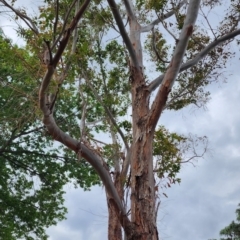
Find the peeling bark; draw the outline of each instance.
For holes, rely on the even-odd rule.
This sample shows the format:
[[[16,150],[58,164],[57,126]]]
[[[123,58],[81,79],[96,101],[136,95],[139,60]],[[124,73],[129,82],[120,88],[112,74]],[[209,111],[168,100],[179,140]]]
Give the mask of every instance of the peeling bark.
[[[116,209],[113,205],[112,199],[107,194],[107,198],[108,212],[108,239],[115,240],[122,240],[122,232],[121,227],[122,227],[119,221],[118,213],[117,213]],[[123,203],[123,186],[120,179],[120,175],[119,172],[115,172],[114,175],[114,185],[118,193],[120,198],[122,201]]]
[[[153,133],[149,127],[147,121],[149,113],[149,105],[148,101],[149,97],[149,93],[146,89],[143,73],[140,69],[133,69],[132,79],[132,104],[133,108],[132,112],[133,120],[133,143],[131,157],[131,220],[135,227],[135,234],[133,239],[145,239],[158,240],[158,233],[156,225],[155,198],[153,167],[152,145],[153,143]]]

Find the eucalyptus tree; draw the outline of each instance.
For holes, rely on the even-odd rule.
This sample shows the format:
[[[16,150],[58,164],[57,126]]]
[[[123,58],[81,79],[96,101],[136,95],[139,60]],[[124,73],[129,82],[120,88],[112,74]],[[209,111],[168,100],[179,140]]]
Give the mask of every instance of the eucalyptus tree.
[[[190,149],[195,157],[201,156],[194,147],[188,147],[193,140],[169,132],[157,124],[163,112],[169,110],[178,110],[191,104],[202,108],[210,97],[205,87],[220,78],[228,58],[233,55],[228,46],[240,33],[238,26],[239,18],[239,2],[234,0],[230,2],[220,1],[181,0],[142,1],[124,0],[120,2],[99,0],[57,0],[53,1],[47,0],[39,7],[39,13],[32,17],[26,9],[16,7],[5,0],[1,0],[2,4],[11,11],[17,19],[21,19],[25,26],[19,25],[18,34],[25,39],[27,50],[39,60],[39,78],[38,105],[43,117],[43,124],[51,137],[65,146],[64,151],[72,150],[80,163],[86,162],[94,168],[106,190],[109,218],[109,239],[122,239],[122,228],[127,239],[159,239],[157,227],[158,193],[157,180],[166,174],[170,182],[176,182],[176,174],[179,170],[181,162],[186,161],[184,153]],[[211,13],[222,8],[223,4],[225,9],[219,22],[213,21]],[[103,140],[103,133],[112,141]],[[185,145],[181,149],[178,145]],[[76,125],[80,128],[77,132]]]

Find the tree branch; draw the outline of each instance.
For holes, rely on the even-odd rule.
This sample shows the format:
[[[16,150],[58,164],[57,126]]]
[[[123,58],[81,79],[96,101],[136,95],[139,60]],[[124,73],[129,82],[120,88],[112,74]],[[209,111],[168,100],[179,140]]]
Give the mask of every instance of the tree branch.
[[[165,14],[164,14],[160,17],[159,17],[151,23],[146,26],[142,26],[141,28],[141,32],[149,32],[153,27],[161,22],[166,19],[170,17],[175,13],[175,9],[173,9],[173,10]],[[183,5],[187,4],[187,0],[185,0],[181,1],[178,5],[177,8],[181,8]]]
[[[48,115],[44,115],[44,117],[43,121],[47,129],[50,134],[54,139],[55,140],[60,142],[66,146],[70,149],[74,151],[89,162],[93,167],[96,171],[101,179],[108,193],[114,200],[116,204],[119,214],[119,215],[122,220],[123,227],[127,227],[128,228],[131,224],[127,216],[124,208],[120,198],[113,183],[109,173],[105,168],[100,158],[95,152],[79,142],[61,130],[57,125],[54,119],[52,114]]]
[[[171,31],[167,28],[167,24],[162,21],[162,24],[164,28],[169,34],[170,35],[171,35],[177,44],[178,40]],[[154,29],[154,28],[153,27],[153,29]]]
[[[78,37],[78,27],[76,26],[75,30],[74,28],[73,40],[71,52],[71,54],[74,54],[76,50],[76,48]],[[79,0],[77,0],[75,8],[75,13],[76,15],[79,10]]]
[[[0,153],[4,151],[15,138],[14,134],[15,136],[15,134],[18,129],[19,128],[17,128],[13,129],[13,130],[10,137],[6,142],[4,145],[3,143],[3,145],[0,149]]]
[[[131,20],[136,19],[136,18],[133,8],[132,2],[128,0],[123,0],[125,6],[128,16]]]
[[[114,0],[108,0],[108,2],[114,17],[119,29],[119,30],[124,42],[125,43],[131,58],[134,65],[134,66],[138,68],[139,67],[139,63],[137,58],[136,53],[134,49],[127,33],[123,23],[122,19],[118,10],[118,7]]]
[[[182,60],[184,56],[188,43],[189,39],[192,35],[193,29],[198,13],[200,2],[200,0],[191,0],[188,7],[187,13],[182,30],[180,34],[179,41],[176,46],[171,62],[167,71],[164,77],[162,85],[161,85],[154,101],[151,108],[148,121],[149,126],[153,131],[157,124],[159,118],[166,103],[168,95],[172,87],[179,72]]]
[[[115,133],[113,128],[111,127],[110,131],[112,140],[113,148],[114,153],[113,158],[114,167],[115,175],[119,173],[120,173],[120,159],[119,148],[117,140],[117,137]]]
[[[192,59],[183,64],[182,65],[180,68],[179,73],[195,65],[212,50],[217,46],[224,42],[225,41],[229,40],[237,36],[238,35],[240,35],[240,29],[238,29],[223,36],[217,39],[204,48],[203,50]],[[148,89],[151,92],[155,90],[162,82],[165,76],[165,74],[162,74],[150,83]]]
[[[57,125],[51,112],[49,108],[46,104],[46,100],[45,93],[47,89],[58,62],[61,57],[63,52],[66,47],[71,34],[77,25],[82,16],[89,4],[91,0],[86,0],[72,21],[68,29],[65,33],[57,52],[53,59],[52,64],[48,65],[48,69],[42,82],[39,92],[39,100],[40,108],[43,113],[43,122],[47,129],[50,134],[55,140],[60,142],[72,150],[79,154],[91,164],[98,174],[102,181],[108,193],[113,199],[116,205],[119,215],[120,220],[125,230],[129,232],[131,228],[131,224],[125,212],[123,205],[119,196],[115,188],[109,173],[103,165],[103,163],[100,158],[95,152],[71,137],[60,129]]]
[[[55,42],[56,37],[57,27],[59,16],[59,0],[55,0],[55,9],[56,15],[54,24],[53,37],[53,42]]]
[[[69,27],[65,33],[62,40],[60,41],[60,45],[57,51],[55,56],[53,58],[52,63],[47,66],[47,71],[43,79],[39,92],[39,102],[40,108],[43,112],[45,116],[46,115],[52,113],[48,111],[51,110],[47,107],[46,102],[45,92],[47,89],[51,79],[55,71],[55,69],[62,55],[62,54],[66,47],[72,32],[73,32],[79,21],[83,15],[83,14],[87,8],[90,2],[90,0],[86,0],[82,5],[80,9],[76,15],[73,19]]]
[[[82,90],[80,88],[80,78],[79,81],[79,93],[82,99],[82,107],[81,105],[82,109],[81,120],[79,125],[80,129],[80,142],[85,141],[86,141],[85,135],[86,133],[85,129],[86,127],[86,116],[87,104],[84,98],[84,96]]]
[[[4,5],[5,6],[12,10],[17,16],[21,18],[32,31],[36,34],[40,33],[39,32],[35,24],[32,20],[32,19],[22,12],[21,11],[14,8],[4,0],[0,0]]]
[[[85,123],[87,127],[92,126],[94,126],[99,123],[103,121],[104,119],[103,117],[102,119],[98,119],[94,121]]]
[[[211,28],[211,24],[210,24],[208,19],[201,7],[200,6],[200,10],[202,14],[202,15],[206,21],[208,26],[209,26],[210,29],[215,39],[217,39],[216,35],[212,27]]]
[[[20,161],[16,159],[12,159],[9,155],[5,155],[4,153],[0,153],[0,154],[4,159],[10,163],[12,163],[12,165],[17,166],[19,168],[21,168],[29,172],[31,173],[29,174],[41,176],[40,175],[37,171],[34,170],[26,164],[21,161]]]
[[[58,37],[54,42],[51,48],[51,50],[53,50],[59,41],[63,34],[65,30],[67,24],[67,20],[74,6],[77,1],[78,0],[74,0],[70,7],[69,8],[66,15],[63,25],[62,30]],[[89,0],[88,3],[90,2]]]

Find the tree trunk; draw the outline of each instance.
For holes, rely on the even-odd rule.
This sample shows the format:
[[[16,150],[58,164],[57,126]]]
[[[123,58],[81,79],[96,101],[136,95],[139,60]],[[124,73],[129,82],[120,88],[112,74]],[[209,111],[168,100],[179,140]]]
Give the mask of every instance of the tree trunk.
[[[115,207],[112,205],[111,200],[107,195],[108,214],[108,239],[111,240],[122,240],[122,237],[121,224],[118,217],[118,214]]]
[[[107,197],[108,215],[108,239],[111,240],[122,240],[122,236],[121,223],[119,220],[118,211],[116,207],[114,205],[114,201],[110,198],[106,192]],[[114,184],[121,200],[123,200],[123,191],[122,184],[120,180],[120,173],[116,171],[114,174]]]
[[[137,69],[135,68],[132,72],[132,101],[133,110],[132,108],[133,128],[133,142],[131,162],[131,220],[135,227],[134,240],[158,240],[158,233],[156,225],[155,198],[153,167],[152,145],[153,143],[153,131],[148,121],[149,107],[149,93],[146,89],[143,72],[141,68]]]

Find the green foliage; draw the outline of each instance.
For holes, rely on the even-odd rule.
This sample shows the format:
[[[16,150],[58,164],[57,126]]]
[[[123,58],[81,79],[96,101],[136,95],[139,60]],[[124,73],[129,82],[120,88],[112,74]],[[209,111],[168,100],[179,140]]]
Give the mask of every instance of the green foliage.
[[[67,211],[64,205],[64,194],[63,187],[66,183],[71,182],[87,190],[94,184],[99,184],[99,178],[89,164],[78,162],[74,154],[65,149],[53,145],[40,121],[39,116],[37,102],[38,81],[39,81],[38,69],[41,69],[38,59],[31,55],[25,50],[12,45],[11,42],[0,36],[0,82],[1,86],[0,91],[0,129],[1,131],[0,140],[0,227],[1,239],[46,239],[45,229],[63,219]],[[66,119],[71,125],[71,131],[76,132],[77,125],[76,121],[74,117]],[[65,102],[74,103],[74,98],[67,98],[67,88],[61,95]],[[69,115],[73,113],[72,109],[64,109],[59,103],[58,108]]]
[[[185,14],[178,13],[177,15],[176,13],[176,18],[178,22],[178,29],[181,30],[184,24],[185,16],[186,18]]]
[[[181,161],[183,161],[182,154],[181,144],[186,142],[187,138],[183,136],[181,136],[175,133],[171,133],[162,126],[155,132],[154,144],[153,155],[156,156],[156,170],[157,174],[160,179],[164,179],[164,178],[168,179],[167,184],[169,187],[171,183],[176,183],[176,182],[180,183],[180,179],[176,177],[180,170],[181,166]]]
[[[168,58],[168,52],[170,48],[170,45],[168,45],[166,40],[163,36],[162,33],[157,30],[153,30],[151,34],[149,34],[147,40],[145,41],[145,45],[148,50],[150,53],[151,60],[156,62],[156,70],[160,72],[165,72],[169,63]]]
[[[158,0],[160,1],[154,0],[147,0],[149,1],[145,1],[147,2],[146,5],[147,8],[156,10],[157,11],[163,10],[163,9],[165,6],[167,2],[167,0]]]
[[[189,162],[193,163],[193,159],[196,159],[203,156],[207,149],[208,141],[206,137],[199,137],[190,135],[188,136],[180,135],[174,132],[169,132],[165,127],[161,126],[156,130],[154,137],[153,151],[153,155],[155,160],[155,166],[154,171],[161,183],[159,187],[164,188],[171,187],[171,184],[180,183],[181,179],[177,177],[177,176],[181,169],[182,164]]]
[[[26,49],[21,49],[2,38],[0,40],[1,51],[0,66],[1,85],[0,94],[0,105],[1,109],[0,122],[0,128],[2,132],[0,139],[0,161],[1,165],[0,174],[0,200],[1,204],[0,229],[2,239],[47,239],[45,229],[63,219],[67,210],[64,206],[64,195],[63,186],[70,181],[76,187],[80,187],[87,190],[93,185],[100,183],[99,178],[91,166],[83,160],[77,160],[74,153],[59,145],[55,146],[42,125],[37,104],[37,94],[41,78],[46,70],[45,66],[41,63],[43,50],[46,46],[43,40],[51,40],[54,28],[54,6],[48,1],[49,5],[40,7],[40,14],[36,19],[40,32],[37,36],[27,29],[20,28],[18,34],[26,40]],[[115,40],[111,41],[104,47],[100,46],[101,39],[98,35],[99,30],[111,16],[108,8],[100,10],[95,4],[82,22],[83,26],[79,34],[75,53],[71,53],[71,48],[67,48],[62,58],[62,63],[57,68],[55,79],[58,79],[66,63],[71,65],[67,78],[61,86],[59,91],[58,98],[54,113],[56,120],[61,129],[77,139],[80,137],[79,121],[85,103],[88,107],[86,118],[87,123],[100,119],[104,120],[93,127],[86,127],[85,133],[89,139],[93,138],[92,132],[107,132],[109,123],[102,104],[97,100],[94,92],[87,82],[79,79],[79,87],[76,91],[76,77],[85,74],[91,76],[94,88],[98,89],[99,96],[111,111],[115,111],[114,116],[126,114],[129,103],[126,63],[124,48]],[[61,33],[65,16],[65,10],[69,5],[69,1],[60,1],[59,12],[59,18],[55,34],[56,36]],[[112,155],[111,151],[112,145],[107,146],[100,151],[112,167]],[[100,64],[101,68],[94,71],[87,71],[89,59],[95,64]],[[52,81],[49,91],[54,94],[58,85]],[[96,26],[95,30],[86,25],[94,19]],[[91,147],[97,151],[101,149],[94,141]],[[110,62],[113,66],[112,70],[108,71],[105,65]],[[93,43],[89,46],[89,38]],[[123,95],[118,95],[119,91]]]

